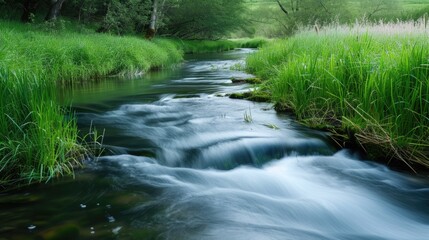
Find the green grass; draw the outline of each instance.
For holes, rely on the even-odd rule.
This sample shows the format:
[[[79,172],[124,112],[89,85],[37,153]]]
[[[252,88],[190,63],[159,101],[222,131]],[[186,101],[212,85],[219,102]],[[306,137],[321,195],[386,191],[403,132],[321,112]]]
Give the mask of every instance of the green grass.
[[[56,101],[56,85],[78,81],[88,81],[109,75],[144,72],[153,69],[166,67],[181,61],[183,53],[176,45],[169,41],[160,39],[149,41],[135,37],[120,37],[103,34],[90,33],[82,34],[75,31],[61,29],[57,26],[35,25],[26,25],[14,22],[0,20],[0,139],[0,186],[7,186],[25,183],[43,181],[60,175],[73,173],[73,167],[78,166],[87,152],[86,148],[82,146],[82,139],[78,139],[78,130],[73,116],[68,116]]]
[[[413,11],[418,10],[425,7],[429,4],[429,0],[398,0],[397,5],[402,9],[406,11]],[[257,0],[255,1],[249,1],[248,6],[254,9],[263,5],[266,6],[278,6],[277,2],[274,0]],[[347,4],[350,8],[356,12],[360,10],[358,7],[360,4],[361,0],[349,0],[344,4]],[[287,8],[290,8],[290,1],[282,0],[279,1]],[[377,3],[378,1],[374,2]]]
[[[339,1],[333,0],[323,1],[313,0],[299,1],[300,10],[296,12],[292,12],[291,3],[296,1],[279,0],[289,12],[288,16],[283,13],[275,0],[248,0],[247,5],[251,12],[249,16],[251,24],[250,26],[254,29],[254,36],[264,36],[270,38],[289,36],[294,34],[299,26],[309,24],[325,25],[334,22],[351,24],[357,19],[366,19],[373,22],[384,21],[395,21],[399,19],[403,21],[410,20],[415,20],[422,17],[425,14],[429,14],[429,0],[376,0],[372,1],[368,0],[343,0]],[[329,13],[318,3],[325,2]]]
[[[305,30],[287,40],[280,40],[268,45],[247,59],[247,67],[250,72],[269,80],[267,84],[272,92],[272,100],[283,109],[293,109],[299,119],[310,126],[321,126],[335,130],[339,128],[353,132],[359,143],[371,150],[370,153],[374,158],[399,159],[410,165],[417,162],[429,168],[429,44],[427,22],[423,21],[418,23],[406,22],[393,24],[363,25],[355,25],[354,27],[332,26],[317,33],[313,30]]]
[[[10,22],[0,21],[0,41],[4,54],[2,60],[7,68],[13,71],[24,70],[38,75],[43,74],[54,80],[67,82],[83,79],[87,80],[109,75],[131,72],[147,71],[153,68],[158,68],[173,64],[182,60],[182,54],[174,45],[164,40],[147,41],[136,37],[120,37],[103,34],[82,34],[62,30],[51,32],[39,30],[33,26]]]
[[[174,41],[176,45],[186,53],[192,54],[193,53],[199,53],[218,52],[229,51],[238,48],[257,48],[263,46],[268,40],[261,38],[256,38],[254,39],[243,39],[221,40],[183,40],[177,39]]]
[[[78,144],[76,123],[74,119],[66,119],[63,111],[55,102],[55,90],[52,84],[27,73],[21,72],[12,72],[5,69],[3,65],[0,65],[0,136],[1,140],[0,145],[0,186],[3,186],[25,182],[40,181],[60,175],[72,173],[75,166],[79,165],[86,151],[82,146]]]

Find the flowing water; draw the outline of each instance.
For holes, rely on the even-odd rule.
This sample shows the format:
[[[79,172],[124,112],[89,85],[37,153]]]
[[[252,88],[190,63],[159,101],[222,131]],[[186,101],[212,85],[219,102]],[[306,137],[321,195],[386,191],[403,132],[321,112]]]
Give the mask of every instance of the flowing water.
[[[394,172],[381,165],[359,159],[359,155],[347,150],[337,151],[326,134],[301,127],[289,116],[275,113],[270,104],[228,99],[224,94],[245,90],[252,86],[231,84],[230,77],[248,77],[243,73],[230,67],[239,64],[250,50],[242,50],[226,53],[189,56],[186,62],[176,69],[152,74],[140,78],[127,80],[110,79],[97,84],[81,86],[63,93],[64,99],[73,99],[73,105],[76,110],[80,129],[84,132],[92,126],[105,131],[104,143],[107,147],[105,156],[87,163],[85,169],[77,172],[75,178],[63,178],[50,183],[37,185],[0,195],[0,239],[281,239],[393,239],[420,240],[429,239],[429,179]]]

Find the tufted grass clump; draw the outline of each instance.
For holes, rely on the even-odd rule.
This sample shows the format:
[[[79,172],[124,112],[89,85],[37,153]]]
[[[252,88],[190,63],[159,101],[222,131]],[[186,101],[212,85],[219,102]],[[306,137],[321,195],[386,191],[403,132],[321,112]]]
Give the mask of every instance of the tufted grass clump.
[[[269,81],[273,101],[284,110],[293,110],[301,121],[311,126],[320,126],[336,131],[340,129],[347,132],[352,132],[354,137],[374,158],[399,159],[413,169],[414,162],[429,168],[429,29],[424,21],[414,22],[379,23],[374,25],[357,23],[353,26],[332,26],[317,32],[313,30],[304,30],[289,39],[273,42],[247,59],[247,67],[249,71]]]
[[[32,75],[21,72],[17,73],[9,71],[0,66],[0,136],[2,140],[0,144],[0,186],[4,186],[42,181],[61,175],[73,173],[73,168],[80,165],[86,153],[85,148],[78,144],[78,131],[73,116],[66,120],[65,113],[55,102],[55,87],[50,83]]]

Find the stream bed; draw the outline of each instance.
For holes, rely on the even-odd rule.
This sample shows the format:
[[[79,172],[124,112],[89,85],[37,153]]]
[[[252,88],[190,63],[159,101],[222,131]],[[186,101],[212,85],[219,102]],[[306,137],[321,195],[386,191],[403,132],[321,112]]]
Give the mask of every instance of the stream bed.
[[[60,89],[64,104],[71,101],[77,116],[79,127],[83,133],[95,126],[99,132],[105,131],[103,143],[107,148],[103,156],[85,164],[85,169],[77,171],[74,177],[65,177],[54,181],[0,194],[0,239],[234,239],[283,239],[393,240],[429,240],[429,179],[395,172],[382,165],[362,159],[352,150],[337,150],[326,133],[305,128],[294,121],[292,116],[276,113],[271,104],[231,99],[224,96],[229,93],[247,90],[253,86],[246,84],[233,84],[230,77],[245,78],[250,76],[236,69],[252,50],[240,49],[225,53],[190,55],[182,65],[175,68],[132,79],[111,79],[68,89]]]

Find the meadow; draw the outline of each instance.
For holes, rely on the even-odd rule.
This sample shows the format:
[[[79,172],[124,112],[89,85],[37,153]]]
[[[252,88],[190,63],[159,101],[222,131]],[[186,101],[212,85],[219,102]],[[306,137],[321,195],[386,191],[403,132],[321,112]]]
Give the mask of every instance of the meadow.
[[[396,3],[399,8],[406,12],[409,12],[421,10],[421,9],[426,8],[429,3],[429,1],[427,0],[397,0]],[[278,3],[274,0],[248,0],[248,4],[250,7],[255,8],[263,6],[268,6],[277,7]],[[362,2],[362,0],[347,0],[346,3],[352,11],[354,13],[355,13],[359,10],[359,6]],[[290,2],[288,1],[280,1],[280,2],[285,5],[283,6],[290,7]],[[394,13],[398,15],[398,12]]]
[[[312,28],[304,29],[289,39],[279,40],[267,45],[247,59],[247,67],[249,71],[268,81],[263,86],[272,93],[272,100],[280,110],[293,111],[299,120],[308,126],[328,129],[335,133],[344,135],[364,148],[372,158],[386,161],[399,160],[406,164],[412,169],[417,165],[429,166],[429,32],[427,18],[418,22],[372,23],[357,23],[352,26],[331,25],[316,31]]]

